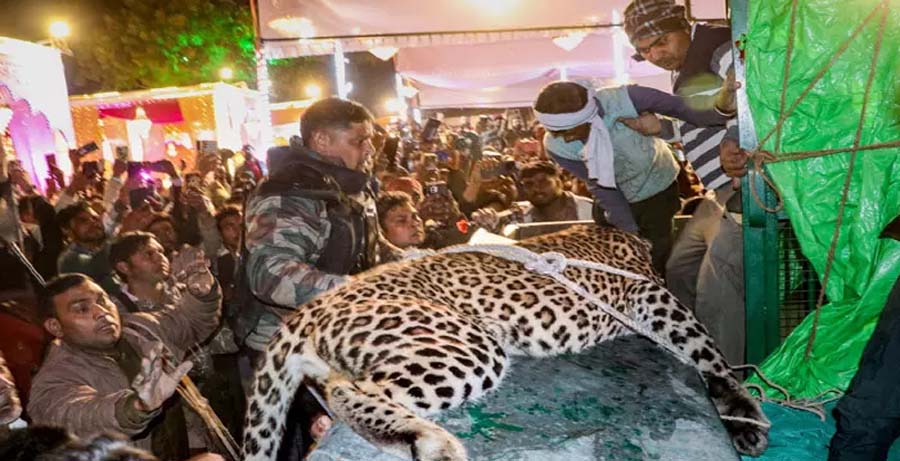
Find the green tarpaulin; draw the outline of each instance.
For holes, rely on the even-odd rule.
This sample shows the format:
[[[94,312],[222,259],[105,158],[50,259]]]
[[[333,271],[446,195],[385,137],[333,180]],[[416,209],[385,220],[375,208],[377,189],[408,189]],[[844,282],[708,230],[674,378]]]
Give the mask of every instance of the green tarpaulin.
[[[877,238],[884,226],[900,212],[900,148],[858,152],[827,292],[829,303],[822,307],[815,345],[808,361],[803,357],[814,319],[811,314],[762,365],[763,372],[797,397],[813,397],[831,388],[845,389],[856,369],[862,349],[869,338],[889,292],[900,271],[900,242]],[[854,142],[881,18],[886,20],[885,32],[877,64],[860,145],[900,140],[900,0],[887,1],[887,8],[871,14],[882,3],[874,0],[799,0],[790,76],[786,90],[786,107],[790,107],[820,70],[830,62],[853,31],[872,18],[783,125],[781,152],[796,152],[851,147]],[[770,164],[768,170],[784,197],[785,206],[803,250],[820,276],[824,273],[851,153],[842,153],[822,157]],[[743,42],[747,69],[746,86],[758,136],[762,138],[774,127],[779,116],[791,15],[791,0],[750,0],[749,32]],[[775,135],[762,148],[775,152]],[[771,397],[781,396],[769,390]]]
[[[746,456],[741,458],[745,461],[825,461],[828,456],[828,445],[835,429],[835,422],[829,411],[833,409],[834,403],[827,406],[828,413],[826,421],[822,421],[815,415],[809,412],[799,411],[772,404],[763,404],[763,410],[771,421],[773,426],[769,435],[769,448],[760,458],[754,458]],[[895,444],[886,461],[900,461],[900,444]]]

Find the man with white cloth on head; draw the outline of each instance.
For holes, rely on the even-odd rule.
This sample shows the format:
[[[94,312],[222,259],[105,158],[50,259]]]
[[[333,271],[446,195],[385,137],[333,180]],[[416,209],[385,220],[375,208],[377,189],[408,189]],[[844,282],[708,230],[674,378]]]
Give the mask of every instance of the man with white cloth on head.
[[[681,207],[676,182],[679,166],[669,145],[660,138],[672,134],[664,132],[672,126],[661,122],[654,114],[678,118],[699,126],[724,125],[728,119],[717,110],[697,111],[688,108],[681,98],[650,88],[633,85],[596,89],[588,84],[568,81],[553,82],[543,88],[533,105],[537,118],[547,131],[544,140],[545,149],[551,158],[578,178],[584,180],[607,215],[609,223],[624,230],[637,233],[651,242],[654,267],[663,275],[672,242],[673,217]],[[729,104],[735,95],[732,87],[722,93],[723,104]],[[643,136],[638,131],[655,135]]]

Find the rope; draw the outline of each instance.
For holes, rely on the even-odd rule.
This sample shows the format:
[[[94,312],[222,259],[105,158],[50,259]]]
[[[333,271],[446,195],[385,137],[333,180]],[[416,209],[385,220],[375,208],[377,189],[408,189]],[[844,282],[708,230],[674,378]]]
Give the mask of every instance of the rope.
[[[756,181],[749,181],[751,194],[758,207],[769,213],[778,213],[783,209],[784,205],[783,197],[771,178],[765,173],[764,164],[777,158],[769,152],[761,151],[751,153],[750,157],[754,165],[751,170],[752,174],[759,175],[775,194],[777,203],[774,208],[769,208],[760,197],[756,187]]]
[[[38,284],[43,288],[46,284],[45,280],[28,259],[15,242],[11,240],[3,239],[11,252],[29,272]]]
[[[761,176],[766,184],[775,192],[777,203],[775,208],[768,208],[760,198],[755,185],[755,181],[750,181],[751,194],[758,206],[768,212],[775,213],[782,210],[784,205],[782,196],[763,168],[765,163],[769,163],[818,157],[849,151],[859,151],[858,144],[851,148],[800,152],[785,158],[776,158],[769,153],[761,149],[774,134],[776,138],[776,155],[780,149],[782,128],[785,122],[817,84],[848,49],[850,45],[876,16],[879,11],[887,6],[887,0],[882,0],[865,19],[840,46],[837,51],[826,64],[815,76],[787,110],[784,110],[790,67],[790,58],[793,52],[795,31],[797,1],[793,0],[788,42],[786,52],[785,74],[782,87],[780,115],[775,124],[758,144],[760,150],[756,152],[750,154],[753,161],[752,173]],[[900,146],[900,140],[880,146],[874,145],[865,150],[870,150],[879,148]]]
[[[863,146],[839,148],[822,150],[800,151],[786,153],[782,153],[778,158],[766,159],[765,163],[775,163],[813,158],[854,151],[859,152],[900,147],[900,140],[871,144]]]
[[[777,205],[773,208],[769,208],[759,196],[756,185],[756,181],[750,180],[750,190],[753,199],[760,208],[769,213],[777,213],[783,209],[784,203],[782,195],[771,179],[765,172],[763,168],[765,162],[775,159],[781,149],[781,140],[783,123],[777,123],[776,128],[775,155],[765,152],[754,152],[751,156],[753,166],[751,171],[756,175],[760,175],[763,180],[776,194]],[[791,59],[793,55],[798,1],[792,0],[789,28],[789,35],[787,44],[783,79],[779,110],[779,120],[784,120],[786,100],[791,67]]]
[[[790,73],[791,65],[791,60],[793,53],[795,39],[796,19],[796,15],[798,7],[798,0],[792,0],[791,5],[791,11],[789,27],[789,34],[786,52],[783,81],[782,82],[782,89],[780,97],[779,119],[783,118],[786,103],[786,99]],[[777,125],[775,148],[775,153],[776,157],[780,153],[781,147],[782,125]]]
[[[778,385],[765,376],[756,365],[749,364],[747,365],[733,366],[732,370],[740,370],[749,369],[753,370],[762,381],[783,395],[785,399],[777,399],[769,398],[761,386],[754,384],[747,384],[746,387],[757,392],[761,401],[776,404],[798,410],[810,412],[815,414],[824,422],[826,418],[826,414],[824,405],[840,398],[844,393],[838,389],[830,389],[810,399],[804,399],[794,400],[788,391],[783,387]],[[824,397],[830,394],[838,394],[837,397],[821,400]]]
[[[858,151],[854,150],[851,154],[848,168],[843,187],[841,201],[839,206],[837,219],[829,249],[822,285],[819,294],[812,327],[805,351],[805,359],[809,360],[814,343],[816,338],[821,309],[824,302],[827,286],[834,260],[837,243],[839,239],[856,160]],[[859,146],[863,130],[872,87],[877,67],[877,62],[881,51],[888,13],[885,11],[881,18],[864,95],[859,121],[854,140],[854,147]],[[880,5],[887,5],[883,1]]]
[[[570,289],[629,329],[645,337],[669,352],[680,361],[696,369],[696,363],[667,340],[646,328],[586,290],[582,286],[563,275],[566,268],[573,267],[597,270],[639,281],[650,281],[648,277],[601,263],[569,258],[558,252],[537,253],[522,247],[509,245],[460,245],[444,249],[438,254],[481,253],[523,264],[526,269],[551,278]],[[749,418],[723,415],[720,419],[754,425],[767,429],[772,426],[768,423]],[[409,255],[414,259],[426,255],[421,252],[416,255]]]

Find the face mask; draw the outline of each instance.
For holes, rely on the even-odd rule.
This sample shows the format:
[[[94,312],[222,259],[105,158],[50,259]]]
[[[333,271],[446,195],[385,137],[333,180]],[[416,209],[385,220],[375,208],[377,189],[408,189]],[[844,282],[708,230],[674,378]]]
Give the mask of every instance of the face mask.
[[[582,151],[584,148],[584,142],[577,140],[566,143],[562,137],[556,137],[548,134],[545,138],[545,144],[546,150],[551,152],[560,157],[571,160],[582,161]]]

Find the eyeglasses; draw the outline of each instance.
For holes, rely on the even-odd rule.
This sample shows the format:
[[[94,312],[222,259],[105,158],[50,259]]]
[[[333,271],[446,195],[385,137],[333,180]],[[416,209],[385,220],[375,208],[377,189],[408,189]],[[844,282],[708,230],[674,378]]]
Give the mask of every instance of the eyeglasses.
[[[665,33],[652,42],[646,47],[635,47],[637,53],[633,57],[637,60],[643,60],[644,55],[648,54],[654,47],[667,45],[668,39],[670,33]]]

